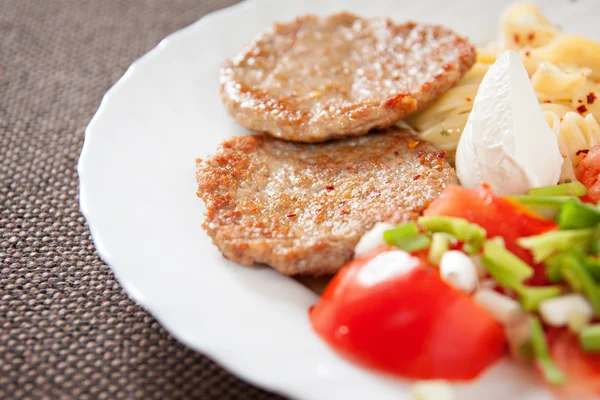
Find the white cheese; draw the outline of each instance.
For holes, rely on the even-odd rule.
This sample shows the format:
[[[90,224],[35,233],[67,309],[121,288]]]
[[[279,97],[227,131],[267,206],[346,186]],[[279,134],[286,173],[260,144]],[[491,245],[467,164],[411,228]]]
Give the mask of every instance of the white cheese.
[[[474,100],[473,108],[459,142],[456,157],[457,174],[463,186],[476,187],[483,183],[487,183],[500,195],[523,194],[532,188],[557,184],[560,176],[563,159],[559,150],[557,134],[547,123],[526,70],[516,51],[505,51],[490,68],[484,77]]]

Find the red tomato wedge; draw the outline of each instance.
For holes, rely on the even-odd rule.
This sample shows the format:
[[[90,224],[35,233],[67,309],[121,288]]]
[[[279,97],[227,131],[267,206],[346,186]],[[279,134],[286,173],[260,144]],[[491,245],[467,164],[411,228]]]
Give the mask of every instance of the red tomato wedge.
[[[590,202],[597,203],[600,199],[600,145],[596,145],[590,149],[588,153],[582,157],[579,165],[575,169],[577,179],[582,182],[584,186],[588,189],[588,194],[583,199]]]
[[[600,398],[600,354],[589,354],[582,351],[575,336],[566,329],[552,329],[547,334],[548,342],[552,358],[557,365],[567,375],[567,381],[565,385],[559,386],[553,386],[552,389],[559,399],[566,400],[575,400],[596,399]]]
[[[437,199],[433,201],[423,214],[427,216],[449,216],[463,218],[486,229],[488,238],[499,236],[504,238],[507,249],[535,268],[535,274],[531,279],[530,284],[547,284],[544,268],[534,265],[532,256],[529,251],[516,244],[517,238],[541,234],[558,228],[554,221],[545,219],[522,206],[494,194],[488,185],[476,189],[472,189],[458,186],[451,186],[445,189]]]
[[[329,284],[318,302],[310,311],[310,317],[313,328],[327,343],[344,356],[374,369],[408,378],[427,379],[468,380],[477,377],[482,371],[505,353],[505,338],[503,328],[482,308],[465,293],[451,287],[442,280],[436,271],[429,267],[423,259],[411,257],[411,262],[419,264],[408,272],[391,276],[381,282],[367,285],[359,277],[361,270],[377,256],[387,252],[399,251],[386,248],[381,248],[366,256],[356,259],[341,269]]]

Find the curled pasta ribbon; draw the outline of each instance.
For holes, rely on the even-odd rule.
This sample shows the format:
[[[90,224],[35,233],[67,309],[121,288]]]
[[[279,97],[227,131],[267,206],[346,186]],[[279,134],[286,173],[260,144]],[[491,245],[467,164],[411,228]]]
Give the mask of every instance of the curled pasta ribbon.
[[[594,81],[600,80],[600,43],[592,39],[580,36],[572,35],[561,35],[547,45],[535,49],[531,51],[532,56],[541,60],[547,61],[557,65],[565,65],[589,69],[589,76]]]
[[[563,164],[561,176],[561,182],[576,180],[574,168],[580,163],[581,158],[585,153],[581,150],[586,150],[600,143],[600,125],[591,113],[584,117],[576,112],[569,111],[560,117],[553,111],[549,110],[545,110],[545,115],[549,124],[558,135],[559,149],[565,160]]]
[[[474,98],[486,72],[505,48],[518,50],[532,80],[532,84],[550,125],[559,135],[561,151],[570,162],[566,162],[563,172],[564,179],[574,179],[573,166],[579,162],[579,156],[575,156],[576,152],[598,142],[596,138],[600,119],[600,43],[591,39],[574,35],[566,35],[545,18],[537,6],[527,3],[515,3],[507,9],[500,21],[501,36],[499,40],[478,49],[477,62],[457,86],[449,91],[421,113],[411,117],[406,121],[424,139],[449,152],[455,151],[471,111]]]
[[[527,47],[535,48],[546,45],[552,41],[560,34],[560,30],[552,25],[542,14],[539,8],[533,4],[527,3],[515,3],[508,8],[501,19],[500,26],[502,34],[504,49],[520,50]]]

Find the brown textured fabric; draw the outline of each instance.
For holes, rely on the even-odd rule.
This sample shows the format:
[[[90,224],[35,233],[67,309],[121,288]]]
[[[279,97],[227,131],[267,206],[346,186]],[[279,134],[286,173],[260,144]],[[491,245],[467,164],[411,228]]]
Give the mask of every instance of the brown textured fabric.
[[[0,399],[69,399],[196,398],[205,399],[276,398],[236,379],[207,359],[176,342],[154,319],[128,299],[107,266],[100,261],[93,247],[88,229],[78,207],[78,181],[76,165],[84,136],[84,128],[96,110],[103,94],[123,73],[129,64],[154,46],[166,35],[191,23],[206,13],[237,2],[230,0],[0,0],[0,384]]]

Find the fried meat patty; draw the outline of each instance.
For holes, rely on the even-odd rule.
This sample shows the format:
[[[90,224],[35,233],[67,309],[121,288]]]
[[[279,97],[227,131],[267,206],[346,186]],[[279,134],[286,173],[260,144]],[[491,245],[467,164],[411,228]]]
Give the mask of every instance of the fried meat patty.
[[[270,265],[281,273],[291,275],[302,274],[321,275],[334,273],[352,258],[354,248],[362,235],[378,221],[397,223],[416,217],[446,186],[457,182],[455,172],[445,160],[445,154],[426,142],[421,142],[408,130],[393,127],[361,137],[332,141],[318,145],[289,142],[262,135],[233,137],[222,144],[216,154],[204,160],[197,160],[198,195],[206,204],[206,217],[203,226],[226,258],[245,265],[257,263]]]
[[[319,142],[334,138],[364,135],[371,129],[389,127],[409,114],[422,109],[457,83],[476,60],[475,48],[466,40],[445,27],[412,23],[396,24],[386,18],[366,19],[347,13],[339,13],[328,17],[304,16],[287,23],[278,24],[260,36],[238,55],[224,62],[220,72],[221,96],[230,114],[244,127],[283,139],[302,142]]]

